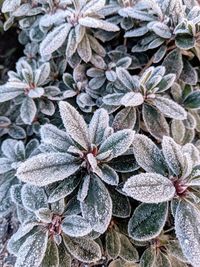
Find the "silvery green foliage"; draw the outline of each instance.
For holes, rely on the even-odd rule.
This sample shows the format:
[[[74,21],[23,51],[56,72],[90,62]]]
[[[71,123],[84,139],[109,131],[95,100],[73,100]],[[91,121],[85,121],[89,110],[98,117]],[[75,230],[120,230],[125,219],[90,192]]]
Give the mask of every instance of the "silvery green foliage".
[[[35,139],[33,139],[25,145],[22,141],[19,141],[11,139],[6,139],[6,140],[2,142],[1,148],[0,167],[0,185],[1,183],[0,192],[0,197],[1,201],[0,208],[0,212],[1,216],[6,215],[13,209],[13,206],[11,202],[12,190],[10,190],[12,185],[22,184],[21,183],[17,178],[16,175],[16,170],[20,164],[28,158],[38,153],[38,149],[39,142]]]
[[[23,49],[16,64],[0,84],[0,216],[14,216],[19,224],[19,229],[8,242],[8,252],[16,256],[16,267],[69,267],[83,265],[117,267],[179,267],[198,266],[200,261],[199,205],[200,201],[200,147],[199,143],[200,123],[199,63],[200,57],[200,10],[198,0],[4,0],[1,8],[5,31],[11,28],[18,31],[18,39]],[[1,67],[0,74],[7,71]]]
[[[187,113],[182,107],[164,95],[164,94],[173,84],[176,78],[175,74],[169,74],[165,75],[165,67],[150,67],[143,73],[141,77],[135,76],[131,76],[129,72],[120,66],[116,70],[118,82],[114,86],[114,91],[112,94],[108,94],[103,98],[103,102],[107,105],[119,107],[124,107],[116,116],[113,123],[115,129],[126,128],[132,128],[135,126],[137,119],[137,110],[142,108],[142,114],[144,123],[147,130],[156,138],[160,140],[165,135],[169,135],[169,126],[165,117],[183,120],[187,118]]]

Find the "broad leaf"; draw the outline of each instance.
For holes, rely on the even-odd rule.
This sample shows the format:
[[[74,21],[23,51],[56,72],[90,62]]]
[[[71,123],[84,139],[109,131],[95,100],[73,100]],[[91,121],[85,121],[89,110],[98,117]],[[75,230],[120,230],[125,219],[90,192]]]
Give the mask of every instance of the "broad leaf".
[[[172,182],[167,178],[159,174],[153,173],[143,173],[131,177],[128,179],[124,185],[123,190],[127,195],[139,201],[146,203],[157,203],[164,202],[170,200],[174,197],[175,193],[175,188]]]

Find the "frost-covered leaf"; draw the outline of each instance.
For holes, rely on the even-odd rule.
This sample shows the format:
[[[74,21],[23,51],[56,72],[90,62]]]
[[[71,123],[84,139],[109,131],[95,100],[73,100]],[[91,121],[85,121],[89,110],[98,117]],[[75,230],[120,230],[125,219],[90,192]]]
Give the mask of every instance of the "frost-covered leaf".
[[[138,163],[145,171],[150,172],[154,172],[159,173],[164,175],[167,171],[167,167],[163,156],[159,148],[154,144],[152,140],[145,136],[140,134],[136,134],[134,138],[133,145],[133,150],[135,158]]]
[[[82,116],[77,112],[75,108],[68,103],[66,102],[60,102],[59,105],[60,109],[60,113],[67,133],[71,136],[71,138],[83,147],[83,148],[88,149],[89,147],[90,142],[88,130],[87,125],[84,120]]]
[[[158,108],[158,110],[162,113],[167,117],[176,119],[183,120],[187,118],[187,113],[184,109],[183,107],[182,107],[178,104],[172,100],[164,97],[156,96],[156,97],[153,101],[154,105]]]
[[[33,121],[36,115],[37,109],[35,103],[33,99],[29,97],[26,97],[23,102],[21,106],[20,111],[21,117],[25,124],[27,124],[31,125],[31,124]]]
[[[92,176],[90,182],[89,188],[87,196],[83,202],[81,202],[81,207],[82,213],[84,218],[88,219],[93,229],[94,230],[100,233],[103,233],[107,228],[110,222],[112,214],[112,201],[111,199],[108,191],[104,185],[100,180],[98,177]]]
[[[63,24],[62,24],[54,29],[54,30],[47,34],[46,38],[43,40],[40,46],[40,52],[42,56],[48,56],[50,55],[60,47],[61,47],[67,37],[68,34],[71,28],[71,25],[67,23]]]
[[[181,49],[175,49],[169,53],[165,58],[163,62],[163,66],[165,66],[167,74],[168,73],[172,73],[176,74],[177,79],[180,75],[182,71],[183,67],[182,56],[180,50]]]
[[[82,181],[79,187],[78,196],[77,194],[77,199],[82,202],[86,197],[88,192],[90,181],[90,175],[85,175],[82,179]]]
[[[126,107],[133,107],[141,105],[144,101],[144,98],[142,94],[140,93],[128,92],[130,93],[126,93],[121,99],[120,103]]]
[[[136,116],[136,109],[133,107],[126,107],[128,108],[124,108],[119,112],[117,113],[114,119],[112,126],[113,127],[115,131],[126,129],[133,129],[136,122],[137,117]]]
[[[107,21],[94,18],[90,17],[83,17],[85,18],[80,18],[79,21],[80,25],[87,27],[94,28],[102,29],[103,30],[113,32],[119,31],[119,27],[114,24],[111,23]]]
[[[42,141],[46,144],[47,144],[55,146],[59,151],[66,152],[68,149],[73,143],[70,137],[63,131],[59,129],[55,126],[50,124],[45,124],[45,125],[41,127],[41,132],[40,130]]]
[[[155,248],[154,250],[151,246],[150,248],[147,248],[144,252],[141,257],[140,262],[141,267],[155,267],[154,264],[156,257],[156,253]]]
[[[175,193],[175,188],[172,182],[167,178],[159,174],[153,173],[142,173],[144,174],[140,174],[132,176],[128,179],[124,185],[123,190],[127,195],[139,201],[146,203],[157,203],[164,202],[170,200],[174,197]]]
[[[108,151],[111,151],[109,159],[114,158],[119,156],[126,152],[132,143],[134,138],[134,131],[130,130],[122,130],[113,134],[106,139],[101,145],[98,152],[99,156],[104,153]]]
[[[179,242],[184,254],[188,260],[194,267],[198,267],[200,259],[200,214],[198,209],[191,204],[183,200],[183,201],[180,202],[176,211],[175,220],[175,225],[176,235],[178,238]]]
[[[1,103],[15,98],[20,95],[23,94],[23,89],[5,86],[6,85],[2,85],[1,87],[0,85],[0,101]]]
[[[35,185],[39,186],[43,186],[57,181],[62,180],[68,177],[74,173],[79,169],[80,165],[75,157],[65,153],[45,153],[33,157],[22,163],[18,169],[17,174],[18,178],[25,182]]]
[[[49,239],[48,242],[44,257],[41,264],[41,267],[59,267],[59,257],[58,248],[55,242],[51,239]]]
[[[118,232],[113,229],[111,229],[107,231],[105,240],[106,244],[106,251],[110,257],[114,259],[118,257],[120,252],[121,243],[120,242],[120,236]]]
[[[109,126],[109,117],[107,111],[104,109],[98,109],[94,114],[90,122],[89,127],[89,131],[91,143],[96,144],[94,145],[99,145],[103,140],[105,133],[106,130]]]
[[[162,140],[163,136],[168,136],[169,134],[169,126],[163,114],[154,107],[150,105],[146,104],[144,104],[142,109],[143,119],[148,130],[151,134],[154,137],[159,140]]]
[[[23,186],[21,193],[23,206],[27,209],[31,211],[35,211],[41,208],[43,208],[47,207],[47,197],[44,190],[35,186],[26,184],[26,185]]]
[[[132,77],[127,70],[121,67],[117,67],[119,68],[116,68],[116,73],[118,78],[123,85],[127,88],[132,91],[135,89],[136,89],[137,85],[138,85],[138,81],[132,78]]]
[[[79,44],[78,47],[77,51],[79,55],[86,63],[89,62],[92,56],[92,50],[91,48],[89,39],[87,35],[85,34],[83,38]]]
[[[41,263],[45,254],[46,248],[47,248],[48,236],[48,232],[46,231],[40,231],[42,230],[38,231],[34,234],[28,237],[19,250],[17,260],[15,264],[16,267],[30,267],[30,266],[34,267],[38,267]]]
[[[85,238],[74,238],[63,235],[63,237],[64,243],[69,252],[77,259],[83,262],[87,263],[94,262],[101,259],[101,251],[100,247],[95,241]]]
[[[115,216],[121,218],[125,218],[129,217],[131,212],[131,208],[130,203],[128,197],[125,196],[120,193],[116,190],[109,190],[113,205],[112,213],[114,217]]]
[[[184,101],[184,105],[186,108],[193,109],[199,109],[200,107],[200,93],[199,91],[195,91],[193,92],[192,92],[186,97]]]
[[[102,170],[102,175],[99,177],[106,183],[114,186],[118,185],[119,181],[119,179],[118,175],[111,167],[106,164],[102,164],[104,165],[100,166],[101,172]]]
[[[79,215],[68,215],[70,216],[66,216],[62,222],[62,229],[64,233],[70,236],[75,237],[80,237],[84,236],[88,234],[92,231],[92,229],[88,221]]]
[[[71,257],[68,252],[64,245],[60,245],[59,248],[59,267],[71,267]]]
[[[144,203],[138,206],[134,212],[129,222],[128,227],[129,234],[134,240],[143,241],[149,240],[154,238],[158,236],[161,232],[165,224],[167,218],[168,212],[168,204],[164,202],[165,203],[153,204],[146,204]]]
[[[185,164],[184,160],[184,156],[182,152],[181,153],[181,148],[179,145],[175,143],[173,139],[170,137],[165,136],[163,139],[162,144],[162,150],[166,161],[169,167],[174,174],[177,175],[181,174],[183,169],[184,169]]]
[[[120,254],[119,254],[121,258],[125,260],[125,261],[136,262],[139,260],[139,255],[136,249],[130,241],[129,238],[124,235],[120,234],[120,241],[121,245],[120,250]]]

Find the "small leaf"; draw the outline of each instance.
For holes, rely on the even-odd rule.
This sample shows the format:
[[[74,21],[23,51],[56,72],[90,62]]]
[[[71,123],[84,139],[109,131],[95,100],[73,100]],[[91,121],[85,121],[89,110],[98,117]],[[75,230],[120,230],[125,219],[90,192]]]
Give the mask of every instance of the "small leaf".
[[[128,197],[125,196],[118,192],[119,191],[113,190],[109,190],[113,205],[113,209],[112,212],[113,216],[120,218],[125,218],[129,217],[131,212],[131,208],[130,203]]]
[[[140,93],[128,92],[130,93],[127,93],[122,97],[120,103],[121,101],[121,105],[124,105],[126,107],[133,107],[138,106],[142,104],[143,104],[144,100],[144,98],[142,94]]]
[[[146,241],[154,238],[158,236],[161,232],[165,224],[167,218],[168,212],[168,204],[164,202],[165,203],[153,204],[145,204],[145,203],[138,206],[135,210],[129,222],[128,227],[129,235],[135,240],[142,241]]]
[[[81,18],[79,20],[80,25],[91,28],[96,28],[101,29],[107,31],[114,32],[119,31],[119,27],[114,24],[111,23],[104,20],[97,19],[95,18],[89,17],[85,16],[87,17]]]
[[[105,132],[106,130],[109,126],[109,116],[106,110],[102,109],[98,109],[94,114],[90,122],[89,127],[90,139],[92,144],[98,145],[102,142],[105,135]]]
[[[3,85],[1,86],[0,87],[0,101],[1,103],[15,98],[20,95],[24,93],[23,89],[19,88],[14,88]]]
[[[151,247],[149,248],[147,248],[144,252],[141,257],[140,262],[141,267],[157,267],[154,265],[156,258],[156,250]]]
[[[180,49],[174,49],[166,56],[163,62],[163,67],[164,65],[166,69],[166,73],[172,73],[176,74],[176,76],[178,79],[182,71],[183,67],[182,57]]]
[[[136,160],[141,167],[147,172],[154,172],[159,173],[164,175],[167,171],[167,167],[163,156],[160,150],[153,142],[153,141],[144,135],[138,134],[136,134],[134,138],[133,145],[133,150]]]
[[[116,231],[112,229],[110,230],[108,230],[106,234],[105,240],[106,246],[106,251],[110,257],[114,259],[117,258],[120,252],[120,237],[117,231]]]
[[[59,104],[61,117],[62,117],[63,123],[66,129],[67,134],[69,134],[74,141],[75,141],[83,147],[83,148],[88,149],[89,147],[90,142],[87,124],[85,122],[82,116],[77,112],[75,108],[70,105],[69,103],[61,101]]]
[[[132,77],[127,70],[121,67],[117,67],[119,68],[116,68],[116,73],[118,78],[123,85],[131,91],[132,91],[137,88],[138,83],[139,82],[132,78]]]
[[[172,100],[164,97],[155,96],[157,97],[153,100],[154,105],[158,108],[158,110],[162,113],[167,117],[176,119],[183,120],[187,118],[187,113],[184,109],[183,107],[182,107],[178,104]]]
[[[121,245],[120,252],[120,257],[126,261],[137,262],[139,259],[139,255],[136,249],[130,241],[129,238],[124,235],[120,234],[120,241]]]
[[[90,42],[87,36],[87,34],[85,34],[83,38],[79,44],[78,47],[77,51],[79,55],[86,63],[89,62],[92,56],[92,51],[90,46]]]
[[[21,194],[23,205],[25,208],[31,211],[35,211],[41,208],[46,208],[47,206],[47,197],[44,190],[35,186],[26,184],[22,188]]]
[[[182,169],[183,170],[185,165],[184,156],[182,152],[181,151],[181,147],[177,144],[174,141],[171,137],[166,137],[166,135],[163,139],[162,144],[162,150],[166,161],[169,167],[174,174],[178,176],[178,175],[182,173]]]
[[[184,101],[184,105],[186,108],[193,109],[199,109],[200,107],[200,91],[196,91],[192,92],[186,97]]]
[[[48,56],[50,55],[59,48],[60,48],[66,39],[69,32],[71,28],[71,25],[67,23],[65,23],[58,26],[54,29],[54,30],[47,34],[46,38],[43,40],[40,46],[40,52],[42,56]]]
[[[175,225],[176,235],[178,238],[179,242],[184,254],[188,260],[194,267],[199,267],[200,257],[200,214],[198,208],[194,207],[193,204],[191,204],[183,200],[183,201],[180,202],[176,211],[175,220]]]
[[[145,124],[145,125],[152,136],[159,140],[162,140],[163,136],[169,136],[169,126],[163,114],[156,108],[150,105],[146,104],[144,104],[142,108],[143,119]]]
[[[175,193],[175,188],[171,181],[167,178],[159,174],[153,173],[142,173],[144,174],[139,174],[131,177],[128,179],[124,185],[123,190],[127,195],[139,201],[146,203],[159,203],[164,202],[170,200],[174,197]]]
[[[100,156],[101,154],[106,152],[110,150],[111,152],[109,159],[110,158],[114,158],[119,156],[126,152],[132,143],[134,138],[134,134],[135,132],[131,130],[122,130],[113,134],[106,139],[101,145],[99,149],[98,155]]]
[[[92,231],[92,229],[88,221],[79,215],[67,215],[62,222],[62,229],[64,233],[70,236],[75,237],[80,237],[84,236],[88,234]]]
[[[110,222],[112,214],[112,201],[110,197],[109,193],[104,185],[100,180],[98,177],[93,176],[91,178],[89,187],[88,194],[84,202],[81,202],[81,208],[83,217],[88,219],[90,223],[94,230],[100,233],[104,233],[107,228]]]
[[[23,102],[21,106],[20,111],[21,117],[25,124],[27,124],[31,125],[36,115],[37,109],[35,103],[33,99],[29,97],[26,97]]]
[[[63,235],[63,237],[64,243],[69,252],[78,260],[86,263],[95,262],[101,259],[101,250],[99,246],[95,241],[85,238],[74,238]]]
[[[41,265],[41,267],[59,267],[59,259],[58,248],[56,244],[53,240],[49,239],[48,242],[47,247],[44,258],[43,259]]]
[[[102,175],[99,177],[106,183],[114,186],[118,185],[119,181],[119,179],[118,175],[111,167],[106,164],[102,164],[104,165],[100,166],[101,172],[102,170]]]
[[[17,260],[15,264],[16,267],[38,267],[41,263],[44,257],[47,246],[48,238],[48,232],[46,231],[40,231],[42,230],[38,231],[34,234],[28,237],[19,250]]]
[[[133,107],[126,107],[128,108],[124,108],[119,112],[117,113],[114,119],[112,126],[113,127],[115,131],[117,131],[125,129],[133,129],[135,125],[137,117],[136,113],[136,109]]]
[[[25,182],[29,183],[34,185],[41,186],[47,185],[57,181],[62,180],[68,177],[74,173],[79,169],[80,165],[77,161],[75,157],[65,153],[45,153],[33,157],[22,163],[18,169],[17,174],[18,178]]]

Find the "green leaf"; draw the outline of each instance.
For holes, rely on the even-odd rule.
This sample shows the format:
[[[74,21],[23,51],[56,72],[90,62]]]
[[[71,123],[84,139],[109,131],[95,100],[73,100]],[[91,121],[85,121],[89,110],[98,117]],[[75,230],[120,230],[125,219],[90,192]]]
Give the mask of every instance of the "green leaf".
[[[101,145],[99,149],[98,154],[99,156],[104,153],[108,151],[110,151],[110,154],[109,159],[111,159],[119,156],[126,152],[132,143],[134,138],[134,131],[128,129],[126,130],[122,130],[115,133],[108,137]],[[97,157],[98,159],[98,156]]]
[[[175,193],[175,188],[172,182],[167,178],[159,174],[153,173],[143,173],[136,175],[129,178],[124,185],[123,190],[127,195],[139,201],[146,203],[159,203],[164,202],[170,200],[174,197]]]
[[[90,140],[88,130],[87,124],[85,122],[82,116],[78,113],[76,109],[68,103],[66,102],[61,101],[60,103],[59,101],[59,105],[61,117],[67,133],[68,134],[72,137],[71,138],[79,144],[85,149],[89,149],[90,144]]]
[[[159,140],[162,140],[163,136],[169,136],[169,126],[163,114],[154,107],[150,105],[146,104],[144,104],[142,110],[143,118],[145,125],[152,136]]]
[[[60,182],[57,187],[52,189],[49,195],[48,202],[51,203],[59,200],[67,196],[73,192],[80,182],[80,178],[76,175],[73,175],[68,178],[70,179],[66,179]]]
[[[183,33],[181,34],[177,34],[175,38],[175,40],[176,46],[180,48],[181,49],[187,50],[193,48],[195,45],[195,37],[189,34]]]
[[[130,241],[125,235],[120,234],[120,242],[121,244],[119,256],[126,261],[137,262],[139,259],[139,255],[136,249]]]
[[[120,237],[118,233],[118,232],[113,229],[111,229],[107,231],[105,239],[106,249],[107,254],[113,259],[117,258],[119,256],[121,244],[120,241]]]
[[[106,164],[104,164],[100,166],[100,168],[102,172],[101,176],[99,177],[106,183],[114,186],[118,185],[119,181],[119,177],[117,173],[112,168]]]
[[[22,89],[20,88],[14,88],[3,85],[1,86],[0,87],[0,101],[1,103],[13,99],[22,94],[23,94],[23,87]]]
[[[47,35],[43,41],[41,43],[40,48],[40,52],[42,56],[48,56],[50,55],[59,48],[60,48],[66,39],[68,35],[71,28],[71,25],[67,23],[65,23],[58,26],[54,29],[54,30],[47,34]]]
[[[92,229],[88,221],[79,215],[67,215],[62,222],[62,229],[64,233],[72,237],[80,237],[84,236],[88,234],[92,231]]]
[[[100,247],[95,241],[85,238],[74,238],[64,235],[63,236],[63,240],[66,247],[69,252],[78,260],[86,263],[95,262],[101,259],[101,251]]]
[[[35,211],[41,208],[46,208],[47,206],[47,197],[44,190],[35,186],[27,184],[25,184],[22,188],[21,195],[23,206],[27,209],[34,212]]]
[[[113,159],[109,162],[109,166],[114,169],[114,170],[118,172],[125,173],[131,172],[138,169],[139,167],[137,163],[133,154],[128,154],[128,153],[121,156],[117,157]]]
[[[71,267],[71,257],[68,253],[64,245],[62,244],[63,245],[59,245],[59,267]]]
[[[23,100],[20,110],[20,114],[22,119],[25,124],[31,125],[36,115],[37,111],[37,109],[35,103],[33,99],[29,97],[27,97]]]
[[[157,267],[154,264],[156,256],[156,250],[151,247],[147,249],[146,249],[142,255],[140,261],[140,263],[141,267]]]
[[[176,76],[178,79],[182,71],[183,67],[182,57],[180,49],[175,49],[169,53],[165,58],[163,62],[163,66],[165,66],[167,74],[168,73],[172,73],[176,74]]]
[[[111,199],[108,191],[104,185],[98,177],[94,176],[92,176],[90,182],[89,188],[87,196],[83,202],[81,202],[81,208],[83,217],[88,219],[90,223],[94,230],[100,233],[104,233],[107,228],[110,222],[112,214],[112,201]]]
[[[181,146],[175,143],[173,139],[170,137],[165,136],[162,141],[162,148],[163,154],[168,165],[172,172],[177,176],[181,174],[184,169],[185,163],[184,155],[183,154],[181,150]]]
[[[136,109],[133,107],[125,107],[127,108],[123,108],[121,111],[117,113],[114,119],[112,126],[113,127],[115,131],[117,131],[125,129],[133,129],[135,125],[137,117],[136,116]]]
[[[165,175],[166,172],[167,174],[167,167],[163,156],[160,150],[153,142],[153,141],[144,135],[138,134],[136,134],[134,138],[133,145],[133,150],[136,160],[141,167],[147,172],[154,172],[159,173]]]
[[[121,218],[125,218],[129,217],[131,212],[131,208],[130,203],[128,197],[125,196],[118,192],[119,191],[113,190],[109,190],[113,205],[113,209],[112,212],[113,216]]]
[[[47,248],[48,236],[48,231],[43,231],[41,230],[28,237],[21,247],[17,255],[17,260],[15,264],[16,267],[38,267],[41,263],[45,255],[45,253]]]
[[[186,97],[184,101],[184,105],[186,108],[193,109],[199,109],[200,107],[200,91],[196,91],[192,92]]]
[[[129,222],[128,227],[129,235],[135,240],[142,241],[146,241],[154,238],[158,236],[161,232],[165,224],[167,218],[168,212],[168,204],[164,202],[165,203],[153,204],[146,204],[144,203],[138,206],[135,210]]]
[[[37,186],[42,186],[50,184],[57,181],[62,180],[68,177],[74,173],[79,169],[80,165],[75,157],[65,153],[43,153],[45,154],[40,154],[29,159],[22,163],[18,169],[17,173],[17,177],[23,181]]]
[[[156,98],[152,101],[153,103],[161,113],[167,117],[176,119],[183,120],[187,118],[187,113],[184,109],[183,107],[182,107],[178,104],[172,100],[168,98],[156,96]]]
[[[107,129],[109,126],[109,116],[106,110],[102,108],[100,109],[96,110],[91,120],[89,125],[89,129],[90,139],[92,144],[99,145],[103,140],[105,136],[105,133]]]
[[[177,210],[176,209],[175,221],[175,225],[176,235],[178,238],[181,247],[184,254],[188,260],[194,267],[198,267],[199,266],[200,258],[200,213],[197,207],[193,206],[194,205],[190,203],[183,200],[179,203]]]
[[[49,239],[48,242],[46,252],[40,267],[57,267],[61,266],[59,264],[59,259],[58,248],[56,244],[53,240]]]

